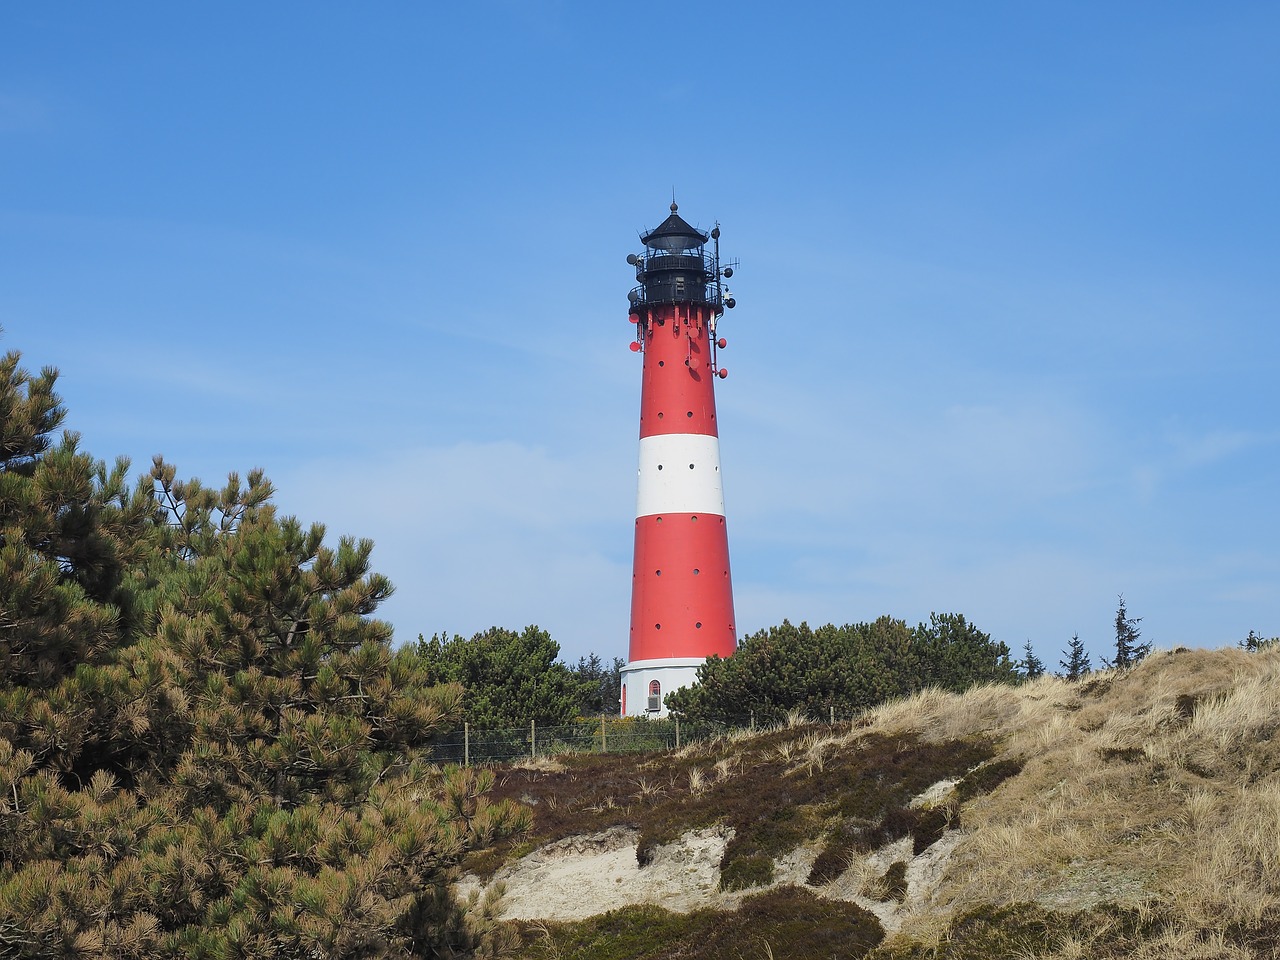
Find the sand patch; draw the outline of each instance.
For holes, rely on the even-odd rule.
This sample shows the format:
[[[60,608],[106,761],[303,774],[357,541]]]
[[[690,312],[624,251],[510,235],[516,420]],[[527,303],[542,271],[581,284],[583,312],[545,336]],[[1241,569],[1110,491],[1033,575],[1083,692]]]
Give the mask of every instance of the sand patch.
[[[458,888],[463,899],[475,889],[482,893],[499,882],[506,887],[498,915],[503,919],[579,920],[630,905],[650,903],[675,912],[687,912],[721,902],[719,865],[732,831],[717,827],[687,832],[679,841],[656,848],[651,863],[641,869],[636,858],[639,832],[628,827],[616,827],[594,835],[570,838],[545,845],[499,871],[488,884],[481,885],[473,878],[463,879]]]

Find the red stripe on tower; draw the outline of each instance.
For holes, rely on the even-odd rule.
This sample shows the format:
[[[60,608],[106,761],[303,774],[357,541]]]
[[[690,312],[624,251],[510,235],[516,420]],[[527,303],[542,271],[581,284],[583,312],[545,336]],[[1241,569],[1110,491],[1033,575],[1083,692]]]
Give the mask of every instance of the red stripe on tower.
[[[713,382],[727,373],[717,366],[717,350],[726,344],[715,332],[724,307],[735,305],[720,279],[732,275],[732,267],[719,264],[718,227],[706,235],[683,220],[672,202],[670,215],[658,228],[641,236],[645,253],[628,257],[641,284],[631,292],[631,320],[637,327],[632,349],[643,353],[639,461],[629,657],[623,672],[622,714],[665,716],[665,694],[696,681],[696,667],[711,655],[729,656],[737,646]],[[715,241],[713,254],[704,252],[708,239]]]

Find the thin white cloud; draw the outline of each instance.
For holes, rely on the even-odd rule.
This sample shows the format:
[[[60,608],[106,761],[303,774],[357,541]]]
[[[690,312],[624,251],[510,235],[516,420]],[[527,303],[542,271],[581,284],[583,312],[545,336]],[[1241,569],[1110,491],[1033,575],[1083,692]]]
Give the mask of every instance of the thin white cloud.
[[[1216,429],[1201,434],[1174,433],[1170,439],[1178,465],[1189,467],[1206,466],[1230,459],[1252,449],[1265,446],[1273,446],[1280,442],[1280,433],[1237,429]]]

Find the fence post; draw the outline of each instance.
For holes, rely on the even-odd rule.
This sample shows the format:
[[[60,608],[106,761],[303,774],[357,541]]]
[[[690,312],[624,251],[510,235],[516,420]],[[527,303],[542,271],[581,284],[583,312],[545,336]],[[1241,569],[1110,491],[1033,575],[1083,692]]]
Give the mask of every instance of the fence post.
[[[530,724],[531,754],[531,759],[536,759],[536,721],[531,719]]]
[[[753,710],[750,714],[750,729],[753,733],[755,730],[755,715]]]
[[[464,767],[469,765],[469,723],[464,721]]]
[[[680,722],[678,718],[675,721],[675,746],[676,750],[679,750],[681,745],[680,732]]]
[[[830,705],[829,709],[830,711],[830,716],[829,723],[834,726],[835,722],[835,716],[834,705]]]
[[[604,712],[601,715],[601,729],[602,753],[607,753],[607,741],[606,722]]]

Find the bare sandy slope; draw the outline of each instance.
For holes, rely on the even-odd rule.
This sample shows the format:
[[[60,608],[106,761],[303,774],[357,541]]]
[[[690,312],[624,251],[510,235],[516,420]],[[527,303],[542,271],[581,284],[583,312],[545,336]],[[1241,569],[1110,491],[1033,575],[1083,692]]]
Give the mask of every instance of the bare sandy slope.
[[[497,882],[506,887],[501,910],[502,919],[577,920],[633,904],[653,904],[684,913],[718,901],[719,864],[729,836],[716,828],[688,833],[679,842],[657,848],[652,863],[641,869],[635,852],[640,834],[634,829],[617,827],[592,836],[570,838],[548,844],[500,870],[482,892]],[[464,895],[477,886],[473,877],[461,884]]]
[[[719,888],[721,859],[732,832],[719,827],[687,832],[677,842],[658,847],[650,864],[640,867],[637,856],[638,830],[617,827],[591,836],[574,837],[550,843],[505,866],[486,885],[469,876],[458,885],[463,900],[475,891],[483,895],[500,883],[503,890],[499,915],[503,919],[575,921],[631,905],[653,904],[675,912],[688,912],[702,908],[734,909],[744,897],[762,892],[761,886],[744,891],[724,891]],[[821,896],[853,902],[876,914],[887,931],[896,929],[904,919],[927,905],[962,834],[951,831],[919,856],[912,857],[911,838],[893,843],[856,862],[837,880],[810,889]],[[819,851],[816,845],[803,845],[775,863],[773,886],[789,884],[804,885]],[[907,898],[901,903],[877,900],[863,895],[869,883],[898,861],[906,862]],[[953,783],[948,780],[927,792],[921,800],[942,798]]]

